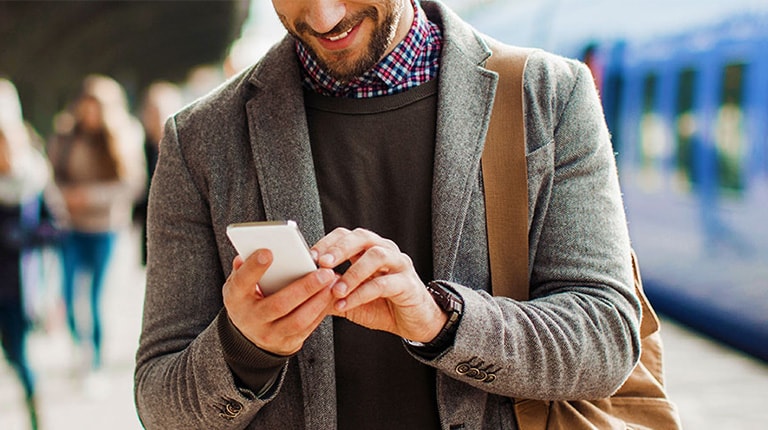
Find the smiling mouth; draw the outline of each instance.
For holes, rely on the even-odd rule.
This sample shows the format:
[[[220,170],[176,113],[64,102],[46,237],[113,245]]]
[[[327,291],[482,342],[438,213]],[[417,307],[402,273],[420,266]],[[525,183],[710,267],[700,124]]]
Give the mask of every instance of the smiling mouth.
[[[334,42],[345,38],[348,36],[352,29],[350,28],[344,32],[334,36],[326,37],[326,39],[331,41]]]

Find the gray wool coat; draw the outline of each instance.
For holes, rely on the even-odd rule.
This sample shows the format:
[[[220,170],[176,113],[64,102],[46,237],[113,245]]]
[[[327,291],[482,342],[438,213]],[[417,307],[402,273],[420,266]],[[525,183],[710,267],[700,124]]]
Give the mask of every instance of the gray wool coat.
[[[433,197],[433,246],[435,278],[452,282],[466,304],[453,347],[427,364],[436,368],[440,419],[444,429],[515,429],[511,398],[582,399],[605,397],[619,387],[639,358],[639,305],[633,293],[629,240],[611,144],[591,75],[583,64],[539,51],[531,55],[524,79],[526,108],[531,301],[523,302],[489,296],[489,276],[482,183],[479,163],[498,75],[482,67],[490,52],[481,36],[438,2],[422,1],[422,8],[444,31],[439,87]],[[175,115],[168,124],[150,194],[147,282],[142,332],[136,359],[135,390],[137,410],[146,429],[335,429],[336,419],[332,322],[328,317],[309,338],[301,351],[286,364],[275,387],[262,398],[237,387],[222,354],[220,335],[221,290],[236,254],[224,232],[229,223],[269,219],[295,219],[311,244],[323,236],[323,224],[306,123],[299,68],[291,38],[277,44],[258,64]],[[496,378],[475,379],[461,365],[484,369]]]

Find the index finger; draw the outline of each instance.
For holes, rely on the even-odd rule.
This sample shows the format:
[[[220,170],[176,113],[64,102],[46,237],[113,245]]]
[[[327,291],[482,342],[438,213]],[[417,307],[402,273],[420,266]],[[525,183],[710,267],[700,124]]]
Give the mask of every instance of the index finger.
[[[352,231],[344,228],[337,228],[316,244],[314,248],[317,253],[317,263],[319,267],[333,268],[354,257],[362,254],[373,242],[373,233],[360,227]]]
[[[338,227],[319,240],[316,244],[311,247],[310,251],[313,257],[320,267],[336,267],[334,266],[328,265],[329,262],[326,256],[331,248],[335,246],[341,239],[351,233],[349,229],[341,227]],[[320,258],[323,257],[324,264],[320,264]]]
[[[357,228],[352,231],[340,228],[335,230],[316,244],[314,248],[317,253],[317,262],[320,267],[324,267],[333,268],[348,260],[352,260],[357,256],[361,255],[370,248],[376,246],[394,250],[399,252],[399,249],[393,241],[386,239],[369,230],[362,228]]]
[[[331,269],[321,268],[309,274],[308,274],[266,297],[263,302],[266,308],[262,309],[265,319],[271,321],[275,321],[284,317],[290,314],[295,310],[301,307],[324,290],[328,290],[338,276]],[[314,309],[317,313],[328,305],[324,304],[318,309]]]

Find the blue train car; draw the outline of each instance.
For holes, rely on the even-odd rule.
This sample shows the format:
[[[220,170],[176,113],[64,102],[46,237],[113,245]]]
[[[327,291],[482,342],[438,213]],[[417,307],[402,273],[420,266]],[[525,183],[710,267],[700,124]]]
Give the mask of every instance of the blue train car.
[[[613,133],[634,245],[641,260],[648,294],[660,311],[763,360],[768,360],[768,224],[765,220],[768,207],[768,20],[765,16],[741,15],[709,27],[693,29],[677,35],[635,43],[621,42],[611,45],[603,52],[602,91],[607,118]]]
[[[764,2],[758,13],[727,13],[710,9],[707,20],[700,9],[725,6],[723,2],[702,2],[686,9],[674,4],[649,8],[631,0],[589,5],[581,2],[578,9],[565,7],[569,2],[554,0],[518,6],[488,0],[463,12],[477,27],[499,39],[520,45],[537,46],[588,62],[595,75],[614,142],[634,248],[638,254],[647,293],[658,311],[755,357],[768,361],[768,142],[768,8]],[[667,23],[661,32],[660,21]]]

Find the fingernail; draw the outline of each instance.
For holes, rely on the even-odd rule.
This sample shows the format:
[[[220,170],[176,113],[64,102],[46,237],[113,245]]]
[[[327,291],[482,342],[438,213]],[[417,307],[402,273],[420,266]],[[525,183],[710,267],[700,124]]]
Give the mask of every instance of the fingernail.
[[[346,300],[339,300],[336,304],[335,306],[336,310],[341,311],[342,311],[346,308],[347,302]]]
[[[269,258],[268,253],[263,251],[259,251],[257,255],[257,260],[259,264],[265,265],[269,263]]]
[[[324,270],[319,270],[317,273],[317,278],[318,280],[321,284],[325,284],[329,282],[333,279],[334,275],[332,270],[326,269],[322,269]]]
[[[337,282],[333,287],[336,291],[338,295],[342,297],[346,295],[348,290],[348,286],[343,282]]]
[[[318,258],[318,253],[316,250],[312,249],[310,249],[310,254],[313,261],[317,262]]]
[[[330,254],[324,254],[318,258],[318,263],[322,266],[328,267],[332,267],[332,266],[334,262],[334,256]]]

